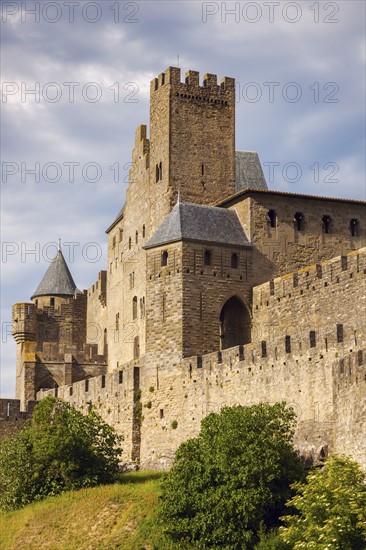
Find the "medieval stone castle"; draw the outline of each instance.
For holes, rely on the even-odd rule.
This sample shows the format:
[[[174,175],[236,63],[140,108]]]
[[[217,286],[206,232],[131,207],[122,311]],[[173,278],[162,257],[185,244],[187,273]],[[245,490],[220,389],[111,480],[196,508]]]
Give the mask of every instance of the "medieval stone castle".
[[[226,76],[218,85],[216,75],[206,73],[200,86],[199,73],[189,70],[182,84],[180,69],[170,67],[151,82],[150,133],[143,124],[136,131],[126,202],[106,232],[108,236],[108,265],[89,290],[78,291],[60,249],[30,301],[13,305],[12,328],[17,345],[16,400],[1,400],[0,417],[14,419],[30,412],[34,402],[48,395],[58,396],[85,411],[93,407],[124,436],[124,462],[145,467],[163,468],[169,465],[180,442],[198,433],[203,416],[226,405],[286,401],[297,413],[296,447],[312,463],[320,461],[330,452],[348,453],[366,469],[366,304],[365,300],[366,236],[365,203],[355,200],[329,198],[268,190],[256,152],[235,151],[235,80]]]

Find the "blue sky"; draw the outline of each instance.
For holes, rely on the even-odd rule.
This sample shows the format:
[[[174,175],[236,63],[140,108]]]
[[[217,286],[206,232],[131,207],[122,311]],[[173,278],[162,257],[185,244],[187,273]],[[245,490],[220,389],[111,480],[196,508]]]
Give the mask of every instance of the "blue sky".
[[[2,64],[1,141],[2,176],[1,181],[1,310],[2,334],[0,384],[0,396],[14,397],[15,379],[15,345],[9,333],[12,303],[28,300],[40,281],[55,252],[54,244],[61,237],[65,254],[77,286],[86,289],[96,280],[98,271],[106,267],[106,229],[124,202],[126,179],[136,126],[149,120],[149,81],[170,65],[181,67],[182,75],[189,69],[225,76],[235,77],[237,84],[236,124],[236,148],[258,151],[270,188],[312,194],[365,199],[365,5],[364,1],[310,2],[258,2],[142,1],[121,2],[107,1],[2,2],[1,60]]]

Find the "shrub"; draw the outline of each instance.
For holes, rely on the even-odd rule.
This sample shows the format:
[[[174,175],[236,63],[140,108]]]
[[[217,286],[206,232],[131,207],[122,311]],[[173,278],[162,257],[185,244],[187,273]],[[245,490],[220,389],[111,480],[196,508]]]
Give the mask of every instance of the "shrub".
[[[55,495],[67,490],[93,486],[114,481],[119,468],[120,443],[122,438],[92,410],[85,416],[72,406],[58,399],[47,397],[38,404],[35,408],[32,420],[27,422],[18,434],[4,442],[0,452],[0,507],[4,509],[17,509],[35,500],[39,500],[49,495]]]
[[[323,469],[310,473],[305,484],[295,484],[298,494],[287,504],[294,507],[298,514],[282,518],[287,525],[279,529],[282,539],[294,549],[364,550],[366,546],[366,476],[357,463],[346,457],[333,456],[326,463]]]
[[[183,443],[177,451],[173,466],[163,482],[161,515],[166,531],[177,544],[184,541],[202,547],[221,547],[229,549],[253,548],[259,540],[259,533],[262,523],[267,529],[279,526],[279,518],[284,512],[286,500],[293,494],[290,485],[303,477],[303,464],[291,445],[296,414],[283,403],[274,405],[262,404],[247,407],[239,406],[223,408],[219,414],[212,413],[203,420],[199,436]]]

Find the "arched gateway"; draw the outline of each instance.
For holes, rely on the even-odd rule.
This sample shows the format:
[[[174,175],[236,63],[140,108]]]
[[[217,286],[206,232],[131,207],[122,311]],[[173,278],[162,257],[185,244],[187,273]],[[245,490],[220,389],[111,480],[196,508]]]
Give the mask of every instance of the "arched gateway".
[[[233,296],[225,303],[221,311],[220,318],[220,335],[221,349],[225,349],[251,342],[251,323],[249,311],[240,299],[235,296]]]

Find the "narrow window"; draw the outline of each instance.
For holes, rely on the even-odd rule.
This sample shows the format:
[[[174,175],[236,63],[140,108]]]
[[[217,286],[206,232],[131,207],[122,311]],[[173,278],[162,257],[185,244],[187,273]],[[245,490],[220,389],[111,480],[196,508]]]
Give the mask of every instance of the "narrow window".
[[[106,379],[105,375],[102,375],[101,380],[101,387],[104,388],[105,388],[106,383]]]
[[[50,306],[54,306],[55,304],[55,298],[50,298]]]
[[[159,165],[159,179],[162,180],[163,173],[162,172],[162,162],[160,162]]]
[[[112,247],[115,248],[116,244],[116,236],[114,236],[113,239],[112,243]]]
[[[312,348],[316,347],[316,335],[315,331],[310,331],[309,335],[310,343],[310,348]]]
[[[145,229],[145,225],[143,225],[142,232],[142,237],[145,238],[146,230]]]
[[[238,254],[234,253],[232,254],[231,255],[231,268],[236,269],[238,268],[239,259]]]
[[[131,249],[132,244],[132,240],[130,236],[129,238],[129,249]]]
[[[133,320],[137,319],[137,296],[134,296],[132,306],[132,318]]]
[[[159,180],[159,166],[157,163],[156,168],[156,182],[160,181]]]
[[[288,335],[286,335],[285,338],[285,349],[286,353],[291,353],[291,337]]]
[[[270,226],[270,227],[275,228],[276,226],[276,222],[277,218],[275,210],[272,210],[272,209],[268,211],[267,214]]]
[[[295,226],[298,231],[302,231],[304,227],[304,216],[302,212],[296,212],[294,216]]]
[[[358,236],[358,229],[359,223],[358,219],[353,218],[353,219],[350,220],[350,228],[351,234],[353,237]]]
[[[36,299],[35,302],[36,307],[38,307],[38,299]]]
[[[119,229],[119,242],[121,242],[123,238],[123,230],[121,229]]]
[[[140,298],[140,317],[141,319],[145,317],[145,298],[143,297],[144,298]]]
[[[70,386],[69,391],[69,395],[72,396],[73,394],[73,388],[74,387]]]
[[[160,419],[164,418],[164,409],[160,409]]]
[[[337,341],[338,343],[342,343],[343,341],[343,324],[337,324]]]
[[[205,167],[203,163],[202,162],[201,169],[201,175],[204,176],[205,174]]]
[[[138,359],[140,355],[139,338],[139,336],[137,336],[134,338],[133,347],[133,357],[134,359]]]
[[[121,384],[123,383],[123,371],[119,371],[118,378],[118,383]]]
[[[324,232],[324,233],[328,234],[330,231],[331,218],[329,215],[325,215],[322,217],[322,221]]]
[[[88,392],[89,390],[89,379],[86,379],[85,382],[85,392]]]
[[[115,323],[115,330],[118,331],[119,329],[119,313],[116,314]]]
[[[113,264],[111,261],[110,266],[110,273],[112,273],[112,268]]]
[[[262,341],[261,344],[261,352],[262,358],[265,358],[267,356],[266,341]]]
[[[204,265],[206,266],[210,266],[212,263],[212,255],[211,251],[207,250],[205,250],[204,255]]]
[[[135,242],[137,245],[138,241],[138,231],[136,231],[135,236]]]
[[[169,252],[165,251],[162,253],[161,260],[161,266],[167,266],[168,262],[168,253]]]

